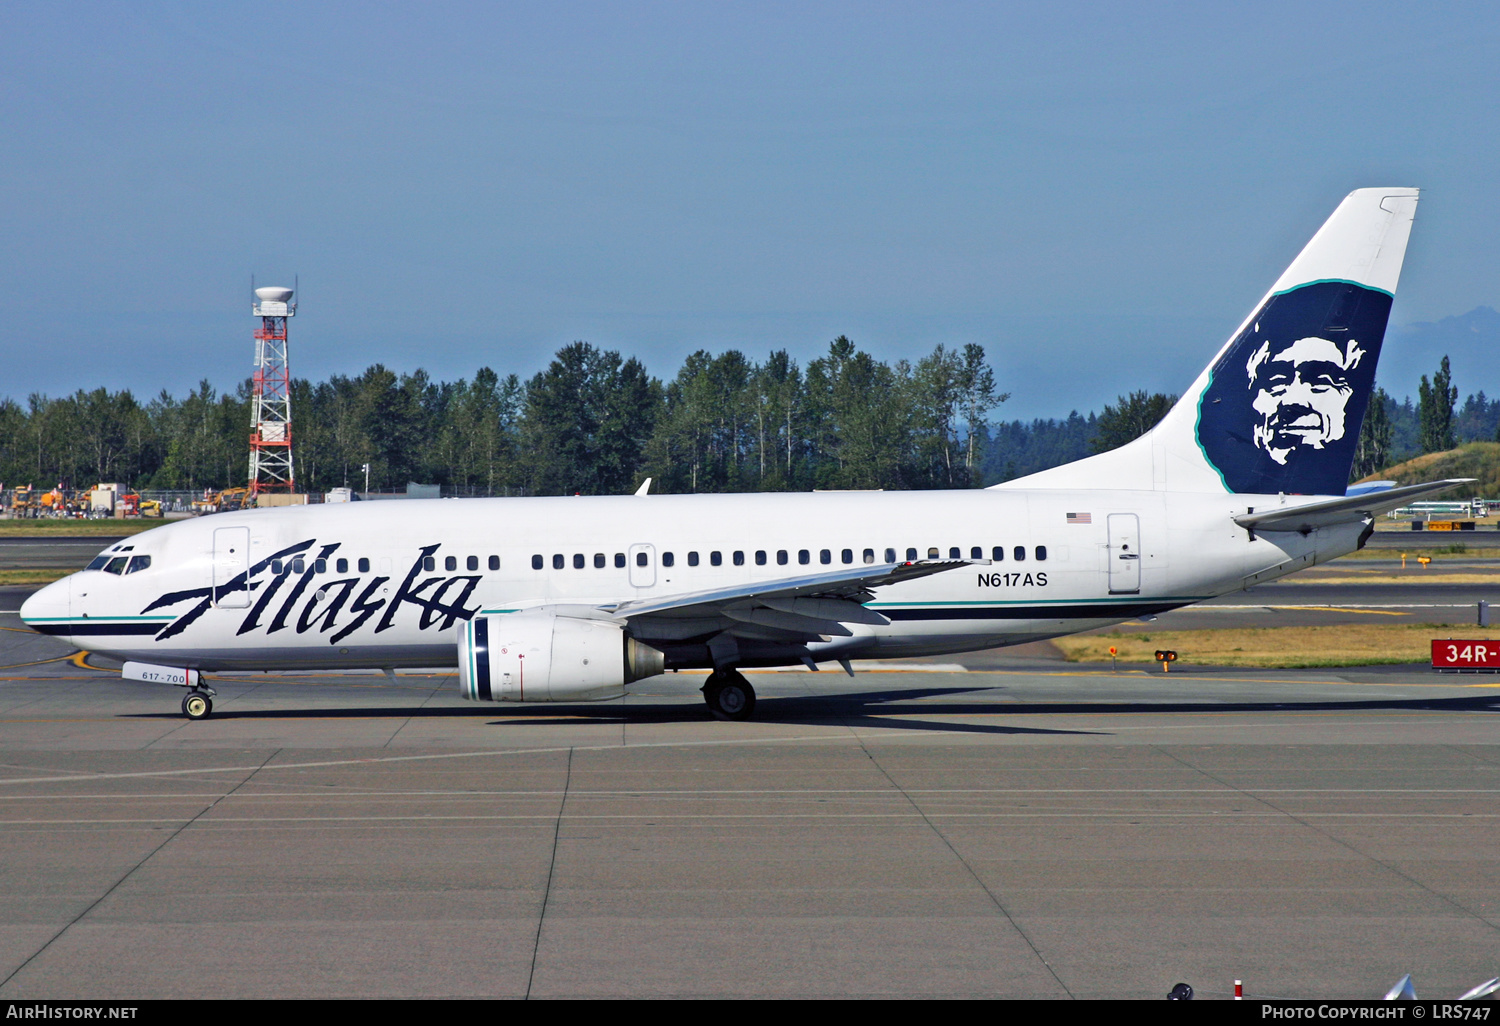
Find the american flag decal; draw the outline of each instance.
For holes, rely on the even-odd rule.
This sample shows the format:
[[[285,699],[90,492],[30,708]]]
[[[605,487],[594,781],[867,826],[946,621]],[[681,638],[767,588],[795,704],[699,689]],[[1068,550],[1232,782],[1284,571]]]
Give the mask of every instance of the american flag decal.
[[[1070,512],[1066,514],[1066,522],[1069,524],[1088,525],[1092,523],[1091,513],[1087,512]]]

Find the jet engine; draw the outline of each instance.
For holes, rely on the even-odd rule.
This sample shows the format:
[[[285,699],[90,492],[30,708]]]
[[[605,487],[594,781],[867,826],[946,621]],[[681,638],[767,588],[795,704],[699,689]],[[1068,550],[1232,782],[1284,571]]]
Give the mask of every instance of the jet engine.
[[[460,628],[458,643],[460,692],[470,700],[532,702],[597,700],[619,697],[628,683],[664,672],[665,654],[628,636],[620,623],[539,612],[475,616]]]

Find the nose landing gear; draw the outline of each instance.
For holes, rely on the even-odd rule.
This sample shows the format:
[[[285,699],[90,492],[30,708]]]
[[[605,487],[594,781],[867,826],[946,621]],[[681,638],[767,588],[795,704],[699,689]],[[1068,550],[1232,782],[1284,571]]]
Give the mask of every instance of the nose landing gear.
[[[211,714],[213,709],[212,696],[216,693],[210,688],[195,688],[183,697],[181,708],[184,716],[191,720],[199,720],[208,718]]]
[[[748,720],[753,716],[756,700],[755,691],[747,679],[736,670],[715,670],[709,677],[702,688],[707,706],[714,718],[721,720]]]

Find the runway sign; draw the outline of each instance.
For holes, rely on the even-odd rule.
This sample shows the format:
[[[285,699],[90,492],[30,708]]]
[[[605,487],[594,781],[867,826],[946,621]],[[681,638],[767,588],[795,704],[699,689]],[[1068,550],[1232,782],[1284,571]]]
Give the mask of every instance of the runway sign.
[[[1500,671],[1500,642],[1493,639],[1473,640],[1435,639],[1431,641],[1432,665],[1433,670],[1487,670]]]

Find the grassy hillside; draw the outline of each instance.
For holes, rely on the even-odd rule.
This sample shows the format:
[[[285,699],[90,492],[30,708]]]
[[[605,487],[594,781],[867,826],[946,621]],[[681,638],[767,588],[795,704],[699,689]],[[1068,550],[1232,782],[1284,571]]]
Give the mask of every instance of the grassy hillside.
[[[1400,485],[1415,484],[1444,478],[1471,477],[1478,479],[1475,483],[1454,489],[1452,493],[1430,498],[1467,497],[1477,495],[1489,498],[1500,498],[1500,442],[1472,442],[1452,450],[1422,455],[1381,471],[1363,480],[1391,480]]]

